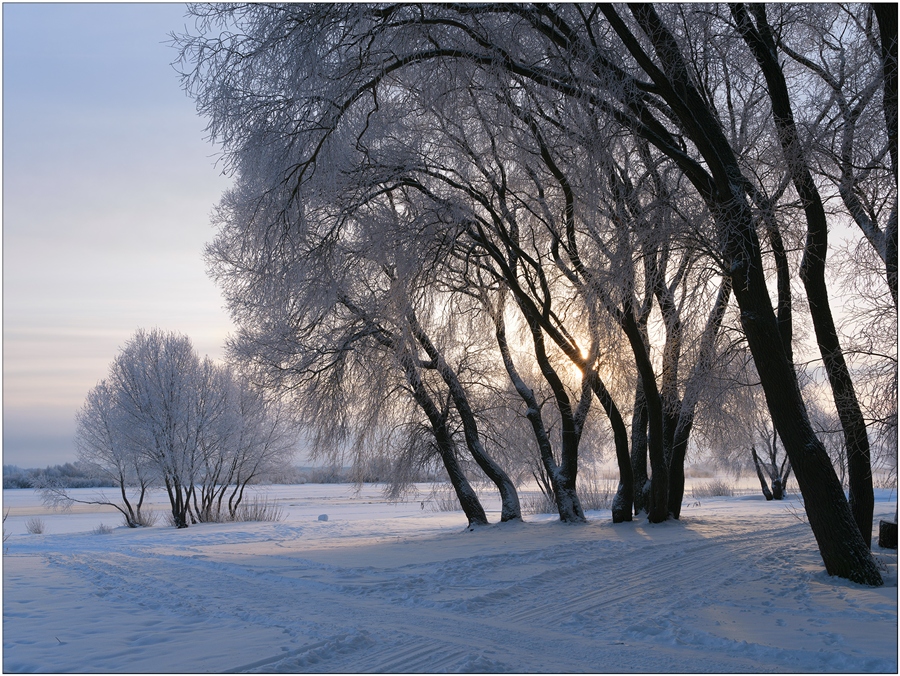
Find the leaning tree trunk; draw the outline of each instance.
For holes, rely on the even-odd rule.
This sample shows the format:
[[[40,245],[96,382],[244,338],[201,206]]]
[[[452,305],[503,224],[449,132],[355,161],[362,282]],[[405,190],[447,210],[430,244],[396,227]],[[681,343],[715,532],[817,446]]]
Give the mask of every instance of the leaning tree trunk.
[[[677,41],[650,4],[632,4],[629,9],[653,47],[662,69],[658,68],[611,6],[600,7],[629,51],[640,61],[681,123],[685,134],[696,144],[710,171],[674,151],[677,145],[659,140],[661,131],[655,126],[652,140],[681,165],[712,211],[719,231],[726,272],[730,274],[744,332],[757,369],[771,415],[789,456],[804,498],[807,515],[828,573],[868,585],[881,585],[883,581],[867,545],[863,540],[826,451],[812,429],[791,360],[786,355],[763,273],[761,249],[754,226],[753,215],[745,197],[745,182],[739,164],[713,113],[694,86]]]
[[[486,514],[474,490],[463,473],[456,456],[452,435],[447,426],[447,412],[440,411],[427,391],[411,354],[404,348],[398,346],[391,340],[384,338],[385,344],[395,349],[408,383],[412,389],[414,399],[426,415],[431,425],[438,451],[461,506],[467,518],[469,527],[489,524]]]
[[[793,365],[788,361],[780,347],[780,336],[766,288],[757,241],[751,226],[752,217],[747,207],[743,216],[728,215],[729,224],[724,227],[725,231],[743,235],[740,241],[732,241],[727,258],[732,261],[732,277],[734,293],[741,311],[741,323],[763,387],[769,411],[790,460],[803,496],[806,512],[828,573],[869,585],[883,585],[882,578],[855,521],[827,453],[812,429],[797,381]]]
[[[754,27],[745,8],[736,4],[731,10],[745,41],[753,52],[767,82],[774,120],[790,175],[804,208],[808,231],[800,273],[806,292],[817,341],[831,386],[833,397],[841,422],[847,447],[851,510],[864,541],[871,545],[874,504],[869,443],[864,420],[839,340],[831,311],[825,276],[825,264],[827,253],[827,219],[822,201],[809,169],[792,113],[787,85],[777,55],[775,44],[762,5],[755,5],[752,9],[758,24]]]
[[[624,421],[618,408],[596,371],[591,369],[586,373],[590,379],[591,389],[607,415],[613,430],[615,450],[620,479],[612,507],[612,519],[615,524],[632,520],[632,506],[634,502],[634,484],[628,442],[627,430]],[[582,364],[586,369],[587,365]]]
[[[445,421],[442,421],[438,426],[433,428],[439,453],[458,500],[468,520],[469,527],[487,525],[488,521],[484,510],[477,495],[465,476],[456,457],[455,447]]]
[[[576,492],[578,450],[581,434],[581,421],[576,420],[576,416],[562,382],[553,368],[547,355],[541,328],[535,318],[528,316],[527,309],[523,308],[531,331],[535,349],[535,355],[541,372],[554,394],[561,419],[561,464],[556,468],[554,480],[557,504],[561,514],[566,513],[570,521],[582,522],[586,520]],[[590,391],[585,391],[586,396],[590,397]],[[587,413],[586,407],[582,413]]]
[[[127,496],[126,488],[127,482],[124,476],[120,473],[118,477],[118,482],[123,503],[127,511],[119,509],[123,512],[127,527],[134,528],[141,525],[140,512],[140,508],[144,498],[145,489],[142,483],[141,490],[140,499],[137,504],[137,508],[136,513]]]
[[[532,426],[543,466],[550,483],[550,487],[561,521],[569,523],[582,523],[586,521],[582,507],[576,491],[577,463],[577,439],[574,451],[564,448],[563,459],[563,469],[557,464],[553,454],[552,446],[541,415],[541,409],[533,392],[522,379],[515,366],[510,353],[504,324],[502,304],[495,316],[496,338],[506,370],[516,390],[526,405],[526,416]],[[537,331],[537,335],[534,339],[536,350],[543,358],[543,362],[547,362],[539,327],[533,327],[532,332]],[[523,312],[527,313],[525,308],[521,308]],[[565,436],[562,443],[566,443]]]
[[[823,264],[817,260],[817,253],[805,255],[801,273],[810,303],[817,340],[832,390],[835,403],[842,425],[847,451],[847,462],[850,506],[860,532],[867,543],[871,544],[874,509],[874,493],[869,445],[865,423],[831,315],[825,283]],[[812,312],[813,305],[817,309]]]
[[[531,298],[521,288],[515,278],[504,278],[519,305],[527,309],[530,316],[538,317],[541,327],[561,350],[585,375],[594,394],[607,416],[613,432],[615,450],[620,479],[611,512],[613,522],[618,523],[632,520],[632,507],[634,500],[633,478],[628,441],[628,433],[620,411],[593,364],[589,364],[580,353],[553,325],[547,318],[543,316]]]
[[[449,388],[449,392],[462,422],[465,441],[470,452],[476,462],[498,489],[501,499],[501,522],[521,519],[521,508],[515,486],[509,477],[493,459],[489,457],[482,445],[478,431],[476,418],[472,410],[466,393],[456,374],[424,331],[410,308],[407,312],[407,321],[416,339],[432,361],[439,374]]]
[[[755,446],[751,446],[751,452],[756,472],[761,485],[762,492],[767,501],[770,501],[774,499],[773,493],[769,488],[760,460],[756,451]]]

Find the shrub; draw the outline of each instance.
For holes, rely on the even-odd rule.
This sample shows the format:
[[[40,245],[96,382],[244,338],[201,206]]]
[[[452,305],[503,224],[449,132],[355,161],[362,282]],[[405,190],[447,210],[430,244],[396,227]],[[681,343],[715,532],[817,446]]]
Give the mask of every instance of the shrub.
[[[523,514],[550,514],[557,513],[558,509],[554,499],[542,492],[523,495],[521,499],[521,506]]]
[[[151,527],[159,520],[159,514],[154,511],[149,511],[145,512],[141,511],[136,517],[135,522],[138,526],[145,527]],[[125,524],[129,526],[127,519],[125,519]]]
[[[591,478],[586,480],[578,482],[577,492],[583,511],[611,509],[617,485],[617,480],[608,478],[604,479]]]
[[[37,517],[33,517],[28,519],[26,523],[26,529],[28,533],[33,534],[42,534],[45,529],[45,524],[42,518]]]
[[[322,484],[346,483],[350,482],[347,470],[337,466],[326,466],[309,470],[308,477],[309,483]]]
[[[436,486],[432,494],[432,500],[431,510],[437,512],[450,512],[463,511],[458,498],[452,485],[445,485],[440,488]]]
[[[232,513],[225,509],[211,509],[199,514],[189,513],[192,523],[219,523],[265,521],[273,522],[283,520],[284,514],[283,509],[275,501],[269,502],[267,497],[254,497],[254,498],[242,501]],[[164,518],[165,524],[172,527],[176,526],[172,512],[165,512]],[[152,511],[146,520],[151,520],[151,523],[142,523],[139,525],[151,525],[158,519],[158,514]]]
[[[241,502],[236,511],[232,520],[244,522],[247,521],[266,521],[270,522],[281,521],[283,518],[283,510],[274,500],[270,503],[266,497],[261,498],[256,497],[251,500]]]
[[[113,528],[102,523],[101,522],[92,532],[96,535],[107,535],[113,533]]]
[[[725,496],[729,497],[733,496],[734,492],[733,486],[726,481],[718,479],[715,479],[703,485],[694,485],[692,489],[692,496],[697,499],[714,497],[719,496]]]

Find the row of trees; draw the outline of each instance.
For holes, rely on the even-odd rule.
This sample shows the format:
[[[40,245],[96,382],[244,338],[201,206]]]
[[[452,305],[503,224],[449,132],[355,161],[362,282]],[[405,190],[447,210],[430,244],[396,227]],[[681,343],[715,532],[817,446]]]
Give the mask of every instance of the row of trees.
[[[59,502],[100,501],[117,507],[130,527],[148,524],[148,517],[141,511],[149,488],[163,485],[169,497],[174,525],[181,528],[200,521],[213,521],[236,517],[247,485],[285,468],[294,452],[297,435],[281,406],[264,397],[262,392],[227,366],[218,365],[207,358],[200,360],[187,336],[155,330],[138,330],[110,365],[108,376],[91,389],[77,415],[76,445],[80,464],[91,467],[95,475],[119,489],[118,499],[81,500],[71,497],[62,486],[49,481],[43,486],[46,497]]]
[[[3,465],[3,489],[9,489],[30,488],[39,487],[48,483],[55,483],[70,488],[110,487],[111,483],[100,477],[89,467],[77,462],[73,464],[68,462],[61,465],[49,466],[45,468],[30,468],[24,469],[14,465]]]
[[[711,438],[729,401],[753,401],[743,393],[757,386],[805,500],[807,514],[828,572],[873,585],[882,581],[871,555],[873,448],[896,446],[897,174],[896,6],[889,5],[350,5],[194,5],[197,31],[177,37],[184,81],[236,181],[217,208],[218,235],[207,256],[239,331],[230,344],[231,357],[250,367],[259,385],[289,394],[319,453],[390,454],[399,486],[408,468],[440,459],[471,525],[487,521],[470,479],[474,470],[498,487],[504,521],[521,516],[515,483],[524,473],[546,475],[563,521],[584,521],[575,483],[588,446],[612,446],[621,476],[612,514],[617,523],[644,509],[652,523],[679,516],[684,489],[684,465],[693,432]],[[877,315],[877,322],[847,323],[830,306],[836,269],[828,228],[858,226],[860,245],[847,252],[857,282],[869,285],[854,308]],[[809,414],[811,404],[833,408],[846,450],[849,502]],[[802,333],[809,327],[818,350],[812,355]]]

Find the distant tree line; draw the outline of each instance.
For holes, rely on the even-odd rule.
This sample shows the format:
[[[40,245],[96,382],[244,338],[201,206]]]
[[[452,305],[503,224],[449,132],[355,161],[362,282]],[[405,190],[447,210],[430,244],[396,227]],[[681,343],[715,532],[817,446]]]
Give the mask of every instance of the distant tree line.
[[[265,484],[296,485],[310,483],[322,484],[341,483],[353,484],[360,483],[387,483],[391,481],[394,471],[387,459],[368,463],[362,466],[344,467],[336,465],[327,465],[319,467],[300,467],[291,465],[273,466],[264,474],[249,480],[248,485]],[[77,461],[41,468],[21,468],[15,465],[3,465],[3,489],[23,489],[40,488],[49,484],[64,488],[118,488],[118,483],[107,476],[98,476],[98,466]],[[446,482],[446,476],[438,466],[430,470],[424,467],[414,479],[417,482]]]
[[[67,488],[81,488],[112,487],[116,485],[110,480],[97,476],[92,467],[79,462],[73,463],[68,462],[60,465],[48,466],[44,468],[31,468],[23,469],[14,465],[3,465],[3,489],[28,488],[35,488],[50,481]]]

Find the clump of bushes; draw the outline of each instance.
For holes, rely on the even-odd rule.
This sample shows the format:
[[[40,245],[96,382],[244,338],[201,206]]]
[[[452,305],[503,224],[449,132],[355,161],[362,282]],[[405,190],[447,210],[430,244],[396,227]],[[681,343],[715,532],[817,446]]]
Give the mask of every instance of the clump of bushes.
[[[726,481],[719,479],[715,479],[705,484],[698,484],[693,486],[692,491],[692,496],[697,499],[704,498],[708,498],[720,496],[730,497],[734,495],[734,489],[732,485]]]

